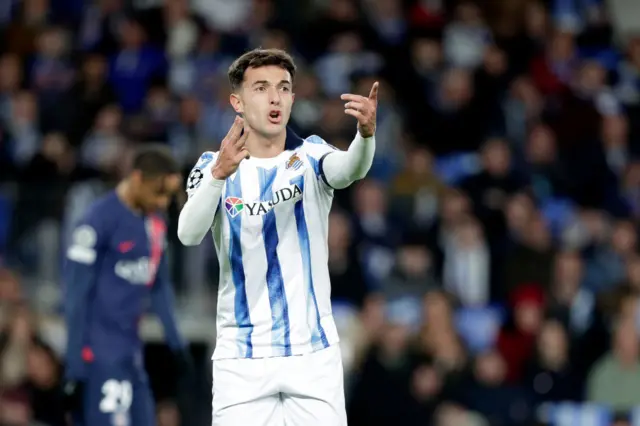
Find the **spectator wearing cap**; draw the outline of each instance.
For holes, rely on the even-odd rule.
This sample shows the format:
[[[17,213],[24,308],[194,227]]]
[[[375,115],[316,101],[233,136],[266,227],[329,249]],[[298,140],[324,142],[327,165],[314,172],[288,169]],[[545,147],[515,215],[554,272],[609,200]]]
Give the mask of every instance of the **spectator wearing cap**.
[[[524,284],[513,291],[510,298],[510,306],[512,319],[501,331],[498,338],[497,349],[504,359],[506,364],[506,381],[512,383],[517,382],[522,378],[525,366],[534,353],[537,335],[541,325],[545,300],[542,288],[536,284]]]

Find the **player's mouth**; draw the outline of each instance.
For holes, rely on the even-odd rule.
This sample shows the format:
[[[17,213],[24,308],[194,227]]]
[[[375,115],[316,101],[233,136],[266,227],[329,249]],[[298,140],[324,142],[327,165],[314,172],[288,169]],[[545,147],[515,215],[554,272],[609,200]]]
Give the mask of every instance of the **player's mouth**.
[[[270,123],[275,124],[280,124],[282,120],[282,114],[280,111],[276,110],[271,110],[268,117]]]

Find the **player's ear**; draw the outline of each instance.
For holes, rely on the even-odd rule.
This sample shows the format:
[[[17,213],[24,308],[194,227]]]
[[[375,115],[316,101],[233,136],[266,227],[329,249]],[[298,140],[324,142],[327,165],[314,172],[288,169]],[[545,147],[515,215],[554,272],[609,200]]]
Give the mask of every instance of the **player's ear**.
[[[239,96],[235,93],[231,93],[230,98],[230,103],[236,113],[241,114],[243,114],[242,101],[241,101]]]

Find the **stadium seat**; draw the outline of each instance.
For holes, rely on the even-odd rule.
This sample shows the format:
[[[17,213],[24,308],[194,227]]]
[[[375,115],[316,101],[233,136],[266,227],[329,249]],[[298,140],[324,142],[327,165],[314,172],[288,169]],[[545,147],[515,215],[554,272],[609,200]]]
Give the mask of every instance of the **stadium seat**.
[[[467,348],[473,353],[480,353],[492,347],[496,340],[501,326],[503,322],[504,315],[501,308],[493,306],[487,307],[467,307],[459,309],[456,313],[455,317],[456,327]]]
[[[551,426],[609,426],[612,419],[612,414],[610,410],[605,407],[596,404],[586,403],[560,402],[562,403],[550,404],[546,408],[544,416],[547,423]]]
[[[467,177],[475,174],[479,172],[481,168],[480,162],[477,154],[473,153],[457,153],[454,154],[443,156],[436,159],[435,167],[436,173],[446,184],[452,185],[458,183]]]
[[[570,200],[563,198],[551,198],[544,201],[540,207],[540,209],[544,217],[547,221],[551,231],[554,236],[558,236],[568,223],[574,219],[575,212],[575,208],[573,204]]]

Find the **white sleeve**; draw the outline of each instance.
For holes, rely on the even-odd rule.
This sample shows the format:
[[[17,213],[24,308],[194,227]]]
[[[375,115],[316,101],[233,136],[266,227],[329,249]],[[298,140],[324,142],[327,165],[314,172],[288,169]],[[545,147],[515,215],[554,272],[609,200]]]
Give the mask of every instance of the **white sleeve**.
[[[213,225],[215,214],[220,202],[225,181],[213,179],[212,168],[215,163],[216,153],[206,152],[201,156],[188,177],[186,191],[188,195],[188,199],[180,213],[178,224],[178,239],[186,246],[192,246],[200,244]]]
[[[340,151],[336,150],[325,156],[320,164],[321,172],[329,186],[336,189],[342,189],[347,187],[356,181],[364,178],[370,169],[372,165],[375,152],[375,136],[364,138],[358,133],[347,151]]]

